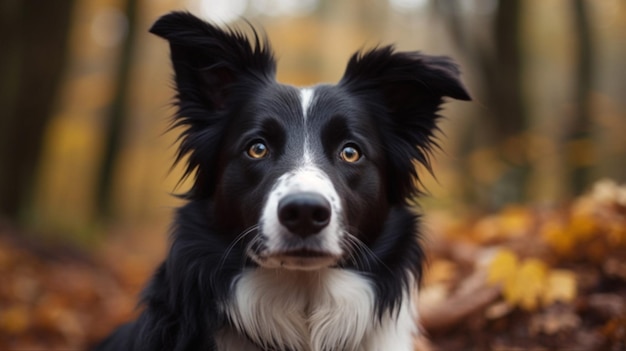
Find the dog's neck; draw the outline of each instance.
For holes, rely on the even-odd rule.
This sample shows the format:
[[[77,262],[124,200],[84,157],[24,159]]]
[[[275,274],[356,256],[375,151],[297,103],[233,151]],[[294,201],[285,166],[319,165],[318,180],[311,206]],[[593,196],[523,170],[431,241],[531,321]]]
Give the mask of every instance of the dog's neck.
[[[398,311],[387,311],[380,319],[375,310],[375,293],[371,281],[359,274],[348,270],[326,269],[310,272],[275,269],[254,268],[245,270],[235,282],[233,299],[224,308],[232,325],[237,332],[246,336],[261,349],[314,351],[331,350],[376,350],[378,346],[389,349],[389,345],[409,345],[414,332],[413,310],[408,293]]]

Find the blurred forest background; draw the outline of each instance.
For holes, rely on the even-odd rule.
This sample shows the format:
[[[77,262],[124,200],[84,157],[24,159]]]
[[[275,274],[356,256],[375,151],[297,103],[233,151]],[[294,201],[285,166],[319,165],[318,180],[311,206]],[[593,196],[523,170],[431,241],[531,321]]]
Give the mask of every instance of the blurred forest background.
[[[503,233],[543,234],[545,213],[558,209],[567,213],[559,233],[570,236],[567,255],[587,239],[574,240],[567,223],[579,213],[575,205],[598,183],[590,198],[614,201],[617,241],[608,241],[601,256],[626,243],[624,212],[626,190],[616,185],[626,182],[626,6],[623,0],[240,0],[0,0],[0,238],[0,286],[0,346],[83,345],[132,313],[134,295],[165,251],[169,218],[180,201],[170,194],[185,191],[187,183],[178,184],[182,167],[170,168],[176,148],[176,132],[167,132],[172,112],[172,75],[167,44],[146,31],[159,16],[171,10],[186,9],[206,19],[247,29],[242,17],[265,29],[277,55],[279,81],[299,86],[338,81],[352,52],[380,44],[395,43],[400,50],[416,50],[453,57],[462,66],[463,79],[475,100],[470,103],[452,102],[446,105],[440,138],[441,150],[433,158],[434,177],[424,176],[424,183],[431,195],[421,200],[426,213],[436,213],[429,225],[435,234],[483,231],[497,234],[473,239],[485,247]],[[60,263],[59,273],[42,280],[38,273],[60,250],[81,262],[86,251],[88,265]],[[45,288],[70,289],[46,304],[58,307],[56,312],[38,311]],[[444,280],[459,283],[463,274],[449,273],[459,259],[446,254]],[[88,311],[79,318],[67,311],[69,307],[98,311],[106,321],[89,321]],[[626,333],[623,286],[619,285],[620,321],[621,332]],[[93,280],[96,274],[110,275],[117,285],[113,294],[111,284]],[[585,230],[598,234],[600,220],[595,217]],[[513,257],[541,256],[518,248]],[[94,270],[94,266],[113,267],[113,273]],[[616,255],[618,267],[626,268],[624,256]],[[566,261],[552,260],[548,266],[553,268]],[[458,218],[472,218],[461,225]]]

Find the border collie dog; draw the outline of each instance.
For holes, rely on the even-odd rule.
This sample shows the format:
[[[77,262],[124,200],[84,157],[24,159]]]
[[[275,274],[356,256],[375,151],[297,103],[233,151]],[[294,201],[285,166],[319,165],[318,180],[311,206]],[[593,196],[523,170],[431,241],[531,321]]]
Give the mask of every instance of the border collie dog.
[[[187,175],[193,174],[194,183],[185,197],[188,202],[177,211],[169,254],[143,293],[143,311],[137,320],[122,327],[96,349],[101,350],[189,351],[194,350],[271,351],[413,351],[413,339],[418,330],[413,296],[421,276],[424,255],[419,239],[419,216],[411,209],[410,200],[419,194],[416,163],[427,165],[443,97],[471,100],[459,77],[459,68],[449,58],[413,52],[397,52],[389,45],[353,55],[339,84],[298,88],[276,82],[275,61],[268,42],[255,33],[251,39],[240,31],[219,28],[185,12],[174,12],[161,17],[150,30],[169,42],[175,78],[177,111],[173,126],[182,127],[178,160],[185,158]]]

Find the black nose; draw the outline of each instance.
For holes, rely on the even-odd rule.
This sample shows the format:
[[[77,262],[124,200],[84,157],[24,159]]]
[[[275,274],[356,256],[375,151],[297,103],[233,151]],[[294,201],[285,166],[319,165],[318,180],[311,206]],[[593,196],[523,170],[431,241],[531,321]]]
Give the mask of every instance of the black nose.
[[[329,224],[331,216],[331,210],[330,203],[320,194],[309,192],[300,193],[288,195],[279,201],[278,208],[278,216],[280,223],[292,232],[292,233],[302,237],[306,237],[318,233]]]

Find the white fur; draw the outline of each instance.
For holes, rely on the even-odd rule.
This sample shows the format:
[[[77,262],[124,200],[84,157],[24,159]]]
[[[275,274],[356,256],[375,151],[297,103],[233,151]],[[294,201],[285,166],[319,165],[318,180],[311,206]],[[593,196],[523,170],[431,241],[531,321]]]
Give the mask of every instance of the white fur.
[[[370,281],[355,272],[338,269],[324,269],[312,272],[301,272],[278,269],[255,268],[244,271],[235,283],[233,299],[225,306],[225,310],[236,331],[226,330],[218,334],[218,351],[258,350],[258,346],[274,350],[323,351],[413,351],[413,338],[415,331],[413,307],[408,292],[398,312],[387,313],[380,322],[374,311],[375,294]],[[237,332],[248,336],[254,343],[249,342],[242,336],[237,337]]]
[[[308,112],[313,100],[314,96],[314,89],[312,88],[301,88],[300,91],[300,96],[303,114],[305,120],[306,120],[308,116]]]
[[[414,342],[418,333],[417,322],[417,310],[413,300],[414,292],[405,292],[403,296],[402,304],[396,314],[388,314],[384,316],[380,326],[367,335],[367,339],[363,342],[366,347],[362,350],[373,351],[375,350],[380,351],[386,350],[401,351],[411,351],[415,349]]]
[[[314,96],[314,88],[301,88],[300,91],[300,96],[304,121],[306,124],[308,117],[310,108],[313,102]],[[308,167],[313,165],[313,159],[310,150],[310,140],[309,135],[307,131],[308,130],[305,126],[305,138],[303,146],[303,152],[302,163],[303,167]]]

